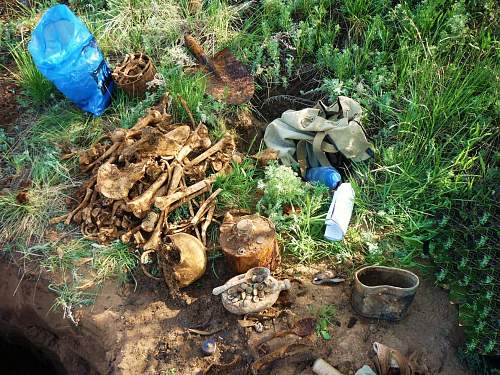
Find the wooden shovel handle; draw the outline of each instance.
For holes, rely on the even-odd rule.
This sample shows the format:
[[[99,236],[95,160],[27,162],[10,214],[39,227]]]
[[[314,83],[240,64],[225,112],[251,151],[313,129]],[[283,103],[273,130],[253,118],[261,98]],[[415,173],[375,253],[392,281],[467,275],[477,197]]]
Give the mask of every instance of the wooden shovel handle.
[[[205,53],[201,45],[197,42],[195,38],[189,34],[186,33],[184,36],[186,46],[197,59],[201,64],[207,66],[211,72],[217,74],[216,69],[212,62]]]

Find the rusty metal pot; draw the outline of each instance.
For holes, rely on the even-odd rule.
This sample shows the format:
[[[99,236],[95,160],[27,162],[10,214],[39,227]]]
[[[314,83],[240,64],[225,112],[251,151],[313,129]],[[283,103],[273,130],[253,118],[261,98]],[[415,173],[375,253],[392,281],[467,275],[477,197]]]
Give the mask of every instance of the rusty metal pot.
[[[268,219],[259,215],[245,215],[238,212],[228,212],[225,216],[224,221],[220,228],[220,244],[225,256],[226,261],[231,269],[236,273],[243,273],[254,267],[266,267],[272,270],[276,268],[280,261],[280,254],[274,224]]]
[[[413,273],[403,269],[379,266],[367,266],[356,271],[354,275],[354,285],[352,295],[352,304],[355,311],[364,317],[395,321],[401,320],[406,314],[415,296],[417,287],[419,286],[419,278]]]
[[[118,65],[116,67],[113,72],[113,77],[118,86],[131,96],[144,97],[147,90],[147,83],[153,80],[156,74],[156,70],[151,60],[147,55],[140,53],[136,53],[132,55],[127,54],[122,62]]]

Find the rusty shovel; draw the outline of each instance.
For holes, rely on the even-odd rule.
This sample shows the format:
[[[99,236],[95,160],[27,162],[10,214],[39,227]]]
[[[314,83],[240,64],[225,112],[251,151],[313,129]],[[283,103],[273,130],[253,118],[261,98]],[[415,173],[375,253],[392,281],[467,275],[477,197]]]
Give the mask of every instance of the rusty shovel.
[[[208,84],[207,91],[214,97],[229,104],[241,104],[249,101],[252,97],[254,93],[254,80],[247,67],[234,56],[230,50],[226,48],[219,52],[211,59],[207,56],[199,43],[189,34],[185,34],[184,37],[186,46],[196,58],[200,64],[198,69],[206,73],[208,77]]]

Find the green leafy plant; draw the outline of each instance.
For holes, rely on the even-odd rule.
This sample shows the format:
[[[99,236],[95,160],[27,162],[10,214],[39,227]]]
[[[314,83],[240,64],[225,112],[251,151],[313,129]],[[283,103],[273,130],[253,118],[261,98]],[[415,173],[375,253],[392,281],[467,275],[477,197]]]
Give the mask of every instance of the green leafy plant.
[[[327,304],[319,307],[310,307],[311,313],[317,318],[316,331],[317,335],[325,340],[330,340],[331,338],[330,327],[334,325],[334,321],[336,313],[336,305]]]

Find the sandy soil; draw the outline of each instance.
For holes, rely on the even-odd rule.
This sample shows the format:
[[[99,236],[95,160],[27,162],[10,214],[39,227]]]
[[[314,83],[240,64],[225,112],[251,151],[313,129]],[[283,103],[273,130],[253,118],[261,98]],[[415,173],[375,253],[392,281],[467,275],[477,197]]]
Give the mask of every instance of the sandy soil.
[[[225,311],[217,297],[211,295],[211,288],[222,284],[229,276],[224,270],[226,265],[221,261],[213,266],[220,279],[211,270],[198,282],[186,290],[185,302],[172,300],[162,282],[155,282],[137,274],[137,288],[132,284],[119,286],[114,283],[107,285],[94,305],[77,312],[79,325],[75,327],[57,311],[49,311],[55,299],[45,281],[37,275],[22,275],[16,266],[3,260],[0,264],[0,272],[3,276],[0,292],[2,303],[0,310],[0,326],[15,330],[40,347],[44,347],[48,354],[60,361],[70,374],[190,374],[203,373],[211,363],[227,363],[239,355],[242,364],[253,361],[247,344],[271,332],[292,325],[296,320],[311,315],[314,310],[327,303],[336,306],[334,325],[330,327],[331,340],[326,341],[314,334],[303,339],[290,335],[269,344],[271,348],[296,341],[308,345],[310,354],[297,363],[291,358],[277,363],[267,371],[272,374],[312,374],[310,368],[311,358],[320,356],[346,374],[352,374],[364,364],[370,364],[369,353],[373,342],[377,341],[398,349],[407,355],[417,352],[433,374],[468,374],[456,357],[456,346],[463,340],[456,321],[456,308],[448,302],[446,292],[423,280],[407,318],[399,323],[388,323],[360,318],[352,310],[350,303],[350,284],[315,286],[308,281],[317,269],[301,267],[282,273],[282,277],[295,278],[289,295],[281,299],[273,313],[280,313],[274,320],[262,320],[266,329],[260,334],[253,329],[240,327],[235,316]],[[208,337],[214,338],[217,343],[216,354],[205,358],[200,351],[201,343]],[[205,331],[222,330],[209,336],[201,336],[186,329],[201,324]],[[232,372],[229,368],[218,370],[214,366],[207,374],[244,374],[243,369],[239,368]]]

